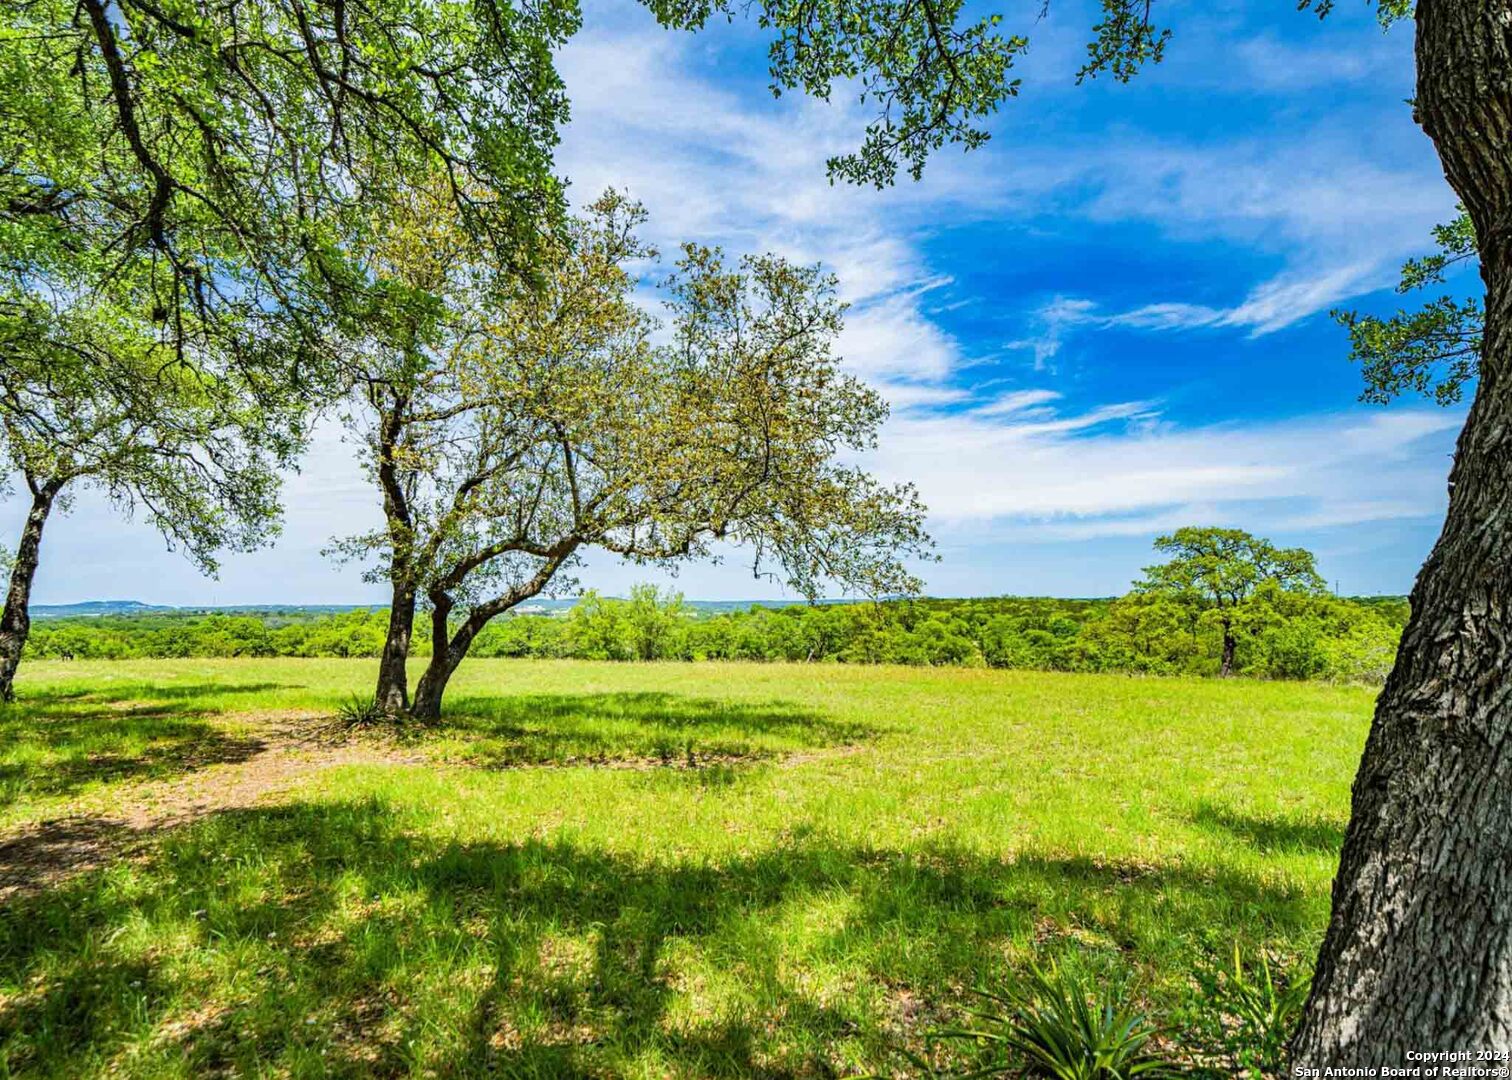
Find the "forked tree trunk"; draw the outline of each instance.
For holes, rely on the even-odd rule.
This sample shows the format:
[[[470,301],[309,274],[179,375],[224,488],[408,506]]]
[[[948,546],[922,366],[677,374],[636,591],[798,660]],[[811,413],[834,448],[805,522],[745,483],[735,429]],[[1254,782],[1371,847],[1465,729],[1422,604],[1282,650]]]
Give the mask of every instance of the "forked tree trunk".
[[[33,500],[17,546],[4,608],[0,615],[0,700],[8,702],[14,700],[14,679],[30,630],[29,599],[40,557],[40,547],[45,525],[62,483],[53,481],[33,485]]]
[[[488,620],[472,614],[454,633],[449,635],[448,617],[450,609],[449,603],[436,603],[432,611],[432,656],[417,685],[411,715],[422,722],[433,723],[440,720],[442,703],[449,679],[466,656],[477,634]]]
[[[1512,502],[1512,3],[1507,0],[1419,0],[1417,11],[1418,113],[1476,227],[1487,297],[1479,389],[1457,446],[1446,525],[1413,590],[1411,616],[1392,672],[1382,693],[1353,792],[1352,814],[1333,893],[1333,910],[1303,1022],[1292,1046],[1295,1066],[1403,1065],[1410,1051],[1512,1050]]]
[[[434,723],[440,720],[443,698],[447,684],[457,665],[448,661],[445,653],[438,657],[433,656],[417,685],[410,716],[424,723]]]
[[[434,723],[440,719],[443,698],[450,678],[466,657],[477,636],[491,620],[538,594],[547,587],[564,562],[577,550],[581,542],[575,535],[560,540],[543,554],[545,560],[529,580],[488,601],[474,605],[455,631],[451,630],[449,618],[456,605],[451,594],[440,588],[430,589],[432,653],[430,661],[417,684],[410,715],[421,722]]]
[[[414,586],[397,584],[392,589],[388,628],[381,657],[375,693],[375,703],[380,711],[391,717],[400,717],[409,710],[408,682],[406,665],[412,641],[416,599]]]
[[[1231,627],[1225,623],[1222,632],[1222,646],[1220,670],[1220,677],[1230,677],[1233,673],[1237,643],[1235,636]]]

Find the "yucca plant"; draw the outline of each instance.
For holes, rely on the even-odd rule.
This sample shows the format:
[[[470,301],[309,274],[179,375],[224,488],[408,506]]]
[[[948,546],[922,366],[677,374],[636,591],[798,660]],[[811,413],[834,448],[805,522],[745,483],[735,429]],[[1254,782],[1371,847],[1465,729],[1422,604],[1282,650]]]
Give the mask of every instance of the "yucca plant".
[[[1047,969],[1033,968],[1025,982],[1001,994],[979,989],[975,993],[987,1004],[971,1013],[978,1025],[938,1032],[934,1038],[969,1040],[987,1048],[988,1064],[954,1076],[961,1078],[1027,1075],[1067,1080],[1155,1080],[1180,1075],[1182,1070],[1159,1055],[1150,1045],[1157,1031],[1148,1018],[1128,1005],[1121,990],[1100,994],[1078,977],[1053,964]]]
[[[336,727],[351,729],[374,727],[386,722],[391,718],[383,711],[374,697],[354,694],[338,708],[335,720]]]

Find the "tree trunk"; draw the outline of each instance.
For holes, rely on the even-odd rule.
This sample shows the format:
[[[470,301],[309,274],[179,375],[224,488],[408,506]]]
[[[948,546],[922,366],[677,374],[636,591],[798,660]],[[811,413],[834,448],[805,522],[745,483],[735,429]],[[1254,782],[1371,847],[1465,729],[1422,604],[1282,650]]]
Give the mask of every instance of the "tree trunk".
[[[386,527],[390,545],[389,579],[391,586],[390,618],[377,679],[374,702],[378,711],[391,718],[403,717],[409,709],[408,684],[406,665],[412,639],[416,597],[414,553],[415,532],[405,480],[398,462],[398,447],[404,436],[410,401],[408,395],[393,387],[369,386],[369,402],[379,416],[374,464],[383,500]]]
[[[1333,893],[1333,910],[1303,1022],[1292,1046],[1295,1066],[1401,1066],[1410,1052],[1512,1050],[1512,717],[1512,342],[1512,7],[1507,0],[1419,0],[1417,8],[1418,113],[1476,227],[1487,294],[1479,388],[1457,447],[1445,529],[1414,585],[1410,617],[1391,676],[1382,692],[1353,792],[1352,813]]]
[[[454,635],[449,635],[448,617],[452,606],[450,600],[444,597],[432,597],[432,657],[417,685],[411,713],[415,718],[427,723],[434,723],[440,720],[442,702],[449,679],[465,657],[476,635],[488,619],[474,613],[460,626]]]
[[[391,717],[403,716],[409,709],[408,683],[406,666],[412,639],[416,599],[414,585],[397,583],[393,585],[388,630],[381,656],[374,702],[382,712]]]
[[[40,557],[40,546],[46,522],[62,483],[54,481],[38,484],[28,478],[33,494],[32,506],[25,521],[14,559],[5,605],[0,617],[0,700],[7,702],[14,700],[14,679],[30,629],[29,604],[30,594]]]
[[[417,685],[411,715],[417,720],[427,723],[435,723],[440,720],[442,703],[446,686],[457,664],[449,663],[444,651],[440,656],[433,656]]]
[[[1220,672],[1220,677],[1230,677],[1233,673],[1237,641],[1230,625],[1224,624],[1222,631],[1222,646]]]

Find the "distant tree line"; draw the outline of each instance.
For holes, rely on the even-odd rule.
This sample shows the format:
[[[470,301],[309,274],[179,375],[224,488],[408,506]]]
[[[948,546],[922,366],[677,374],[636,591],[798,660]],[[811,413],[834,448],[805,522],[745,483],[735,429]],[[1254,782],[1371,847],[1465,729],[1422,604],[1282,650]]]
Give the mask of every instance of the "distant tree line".
[[[702,615],[673,594],[642,585],[625,600],[589,593],[565,615],[517,614],[493,621],[479,636],[472,654],[485,657],[566,658],[624,661],[715,660],[984,667],[1060,671],[1211,675],[1219,672],[1224,650],[1222,626],[1181,601],[1134,592],[1119,599],[1070,600],[1045,598],[935,599],[767,608]],[[389,623],[386,608],[308,615],[277,613],[152,614],[47,620],[36,624],[27,651],[36,658],[113,659],[167,657],[379,657]],[[1255,677],[1378,683],[1389,671],[1408,611],[1405,598],[1348,599],[1262,589],[1243,611],[1234,652],[1234,672]],[[416,640],[416,656],[426,656],[429,642]]]

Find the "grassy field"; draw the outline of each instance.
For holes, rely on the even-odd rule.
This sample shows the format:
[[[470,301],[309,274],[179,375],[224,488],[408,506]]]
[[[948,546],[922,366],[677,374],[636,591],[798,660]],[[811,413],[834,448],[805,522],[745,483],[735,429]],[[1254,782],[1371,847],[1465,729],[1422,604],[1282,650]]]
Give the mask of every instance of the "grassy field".
[[[347,698],[369,687],[368,661],[181,661],[29,664],[18,704],[0,714],[0,859],[14,891],[0,909],[0,1076],[458,1076],[823,1077],[895,1069],[894,1048],[957,1016],[969,989],[1054,957],[1102,978],[1130,978],[1156,1016],[1178,1029],[1196,963],[1263,948],[1283,963],[1311,956],[1327,916],[1327,893],[1374,693],[1335,686],[931,669],[473,661],[459,672],[444,729],[400,740],[310,738]]]

